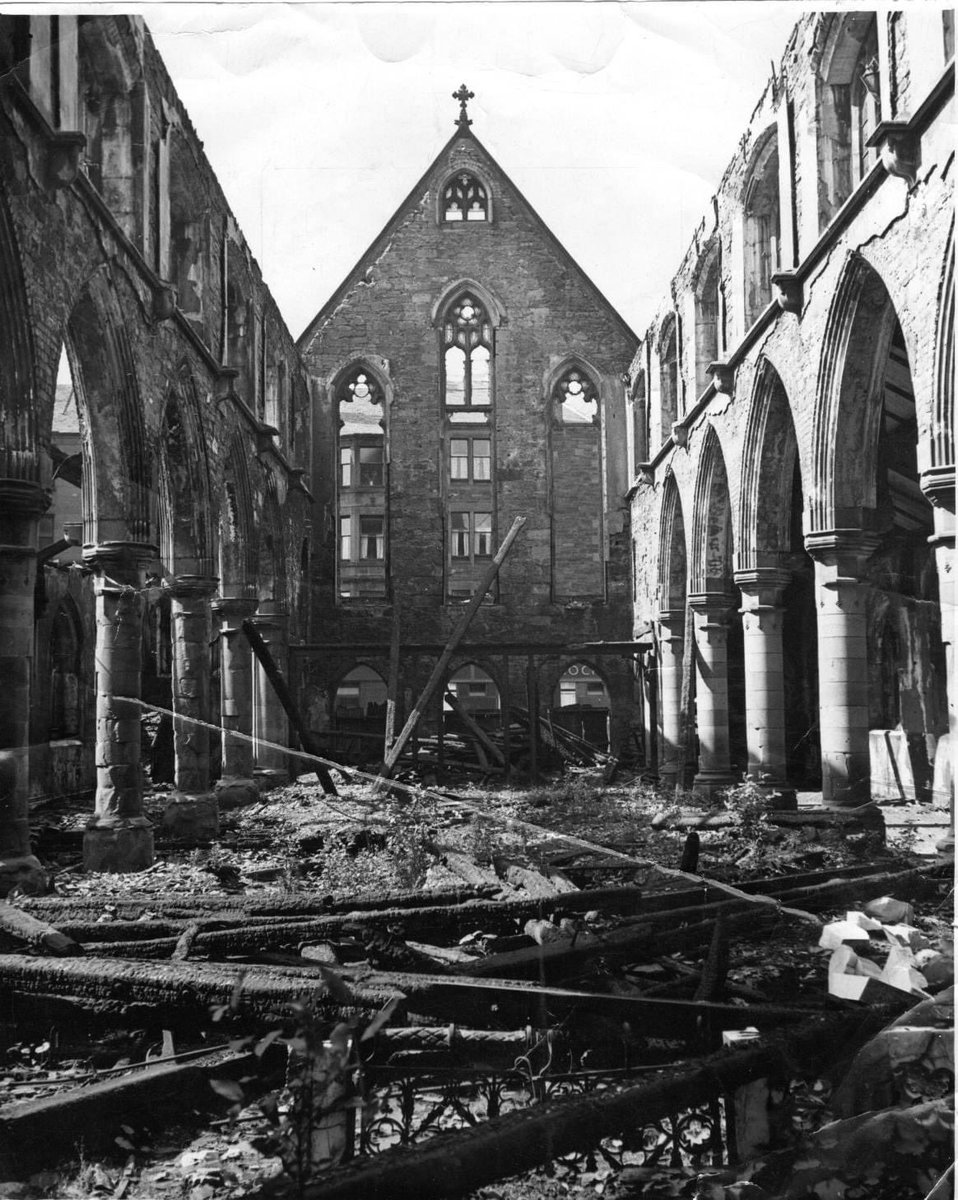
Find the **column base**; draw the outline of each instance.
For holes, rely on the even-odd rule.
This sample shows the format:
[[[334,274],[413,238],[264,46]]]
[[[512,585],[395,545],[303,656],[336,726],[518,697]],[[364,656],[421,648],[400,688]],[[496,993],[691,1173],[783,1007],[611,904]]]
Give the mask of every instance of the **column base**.
[[[254,780],[262,793],[273,788],[287,785],[291,779],[288,770],[278,768],[255,768],[253,774]]]
[[[214,793],[220,812],[243,807],[258,803],[261,799],[260,789],[256,781],[247,777],[225,776],[214,784]]]
[[[154,861],[153,827],[146,818],[141,817],[125,820],[119,819],[109,824],[93,824],[85,831],[83,845],[84,872],[130,873],[143,870],[152,865]]]
[[[189,795],[179,792],[174,792],[163,813],[162,824],[164,831],[178,840],[190,845],[209,843],[216,838],[219,832],[219,809],[216,794]]]
[[[0,896],[6,897],[14,888],[27,895],[45,895],[49,890],[49,877],[37,858],[32,855],[8,855],[0,857]]]
[[[721,793],[739,782],[738,778],[730,772],[706,772],[698,772],[693,780],[691,789],[694,796],[711,801],[718,799]]]

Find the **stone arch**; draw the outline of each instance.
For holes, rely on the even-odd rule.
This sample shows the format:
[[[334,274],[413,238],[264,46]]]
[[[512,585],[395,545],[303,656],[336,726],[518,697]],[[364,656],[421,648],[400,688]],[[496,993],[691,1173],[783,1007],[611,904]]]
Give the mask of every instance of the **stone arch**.
[[[67,322],[64,340],[78,401],[83,443],[84,540],[88,543],[119,542],[149,542],[152,526],[153,488],[153,464],[145,434],[142,403],[132,353],[117,292],[104,267],[90,279],[77,300]]]
[[[219,525],[219,555],[220,591],[225,596],[244,597],[254,589],[259,560],[258,529],[253,516],[252,491],[248,467],[248,452],[241,434],[237,429],[231,440],[228,453]]]
[[[171,571],[177,575],[210,576],[213,572],[213,536],[211,522],[210,478],[205,435],[194,382],[187,366],[179,369],[177,381],[169,390],[164,408],[160,434],[160,495],[163,518],[161,526],[161,553]]]
[[[719,439],[711,426],[706,432],[701,452],[693,502],[693,530],[690,569],[690,586],[693,593],[702,594],[706,593],[729,594],[731,590],[731,570],[733,545],[730,492],[725,460]]]
[[[21,259],[14,228],[0,179],[0,413],[2,417],[2,438],[0,442],[0,475],[4,478],[39,481],[38,422],[34,369],[35,355]]]
[[[769,360],[763,356],[758,363],[745,435],[741,482],[741,500],[738,516],[736,567],[740,570],[782,565],[791,541],[793,480],[798,464],[798,445],[789,402],[779,374]]]
[[[885,284],[875,270],[858,255],[850,255],[831,304],[823,343],[817,385],[816,421],[813,442],[813,477],[809,490],[810,525],[813,531],[846,528],[862,529],[869,523],[876,505],[877,455],[882,412],[882,382],[897,318]]]
[[[454,682],[468,684],[468,694],[464,694],[462,688],[457,686],[456,695],[459,702],[468,712],[482,711],[487,713],[493,710],[501,713],[503,692],[499,673],[495,665],[482,657],[470,656],[455,660],[447,672],[442,691],[443,698]],[[483,703],[481,698],[477,699],[472,684],[485,684],[484,680],[476,679],[456,680],[456,676],[472,673],[478,671],[492,685],[494,692],[492,706]],[[490,698],[488,689],[485,685],[480,697]],[[448,713],[451,707],[447,709],[444,699],[444,707]]]
[[[464,294],[472,294],[483,305],[493,327],[497,328],[507,323],[507,316],[505,306],[489,289],[474,279],[462,277],[447,285],[432,306],[431,315],[432,324],[436,326],[441,325],[450,306]]]
[[[664,480],[660,522],[658,573],[660,606],[665,611],[684,611],[687,591],[687,561],[686,538],[682,506],[678,486],[673,472],[668,469]]]

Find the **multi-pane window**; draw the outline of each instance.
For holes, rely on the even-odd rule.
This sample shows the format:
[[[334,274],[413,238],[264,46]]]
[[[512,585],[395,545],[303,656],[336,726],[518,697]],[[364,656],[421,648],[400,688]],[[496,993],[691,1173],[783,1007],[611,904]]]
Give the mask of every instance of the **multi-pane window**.
[[[477,512],[457,511],[450,514],[451,557],[455,560],[468,561],[492,557],[492,514],[488,512]]]
[[[487,438],[451,438],[450,443],[450,479],[454,481],[471,481],[483,482],[491,480],[491,441]]]
[[[382,515],[360,515],[359,523],[360,559],[368,561],[380,561],[384,559],[384,519]]]
[[[467,172],[460,172],[444,187],[442,201],[442,213],[444,222],[481,221],[488,221],[488,196],[485,188],[475,176]]]
[[[351,517],[347,516],[342,516],[339,522],[339,536],[340,558],[343,562],[352,560],[352,524]]]
[[[351,447],[344,446],[340,450],[340,485],[343,487],[350,487],[352,483],[353,451]]]
[[[360,445],[359,450],[359,485],[363,487],[381,487],[383,483],[383,446],[381,441],[375,445]]]
[[[452,305],[443,324],[444,364],[444,404],[451,420],[489,421],[486,410],[492,404],[492,324],[484,308],[474,296],[465,293]]]

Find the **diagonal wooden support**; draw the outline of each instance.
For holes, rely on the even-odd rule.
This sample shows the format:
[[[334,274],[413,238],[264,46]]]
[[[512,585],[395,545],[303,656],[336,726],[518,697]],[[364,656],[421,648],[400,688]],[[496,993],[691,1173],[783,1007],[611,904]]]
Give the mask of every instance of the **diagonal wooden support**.
[[[402,730],[386,754],[373,787],[373,794],[377,794],[385,780],[389,778],[406,745],[417,727],[426,708],[443,680],[450,661],[455,651],[468,629],[487,592],[497,577],[501,565],[526,521],[525,517],[517,517],[502,542],[496,554],[474,592],[438,660],[424,688]]]

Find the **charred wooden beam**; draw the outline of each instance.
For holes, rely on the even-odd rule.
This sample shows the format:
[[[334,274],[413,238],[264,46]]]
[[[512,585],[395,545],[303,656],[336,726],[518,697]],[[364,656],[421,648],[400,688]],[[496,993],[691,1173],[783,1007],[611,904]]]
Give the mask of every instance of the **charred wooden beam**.
[[[59,957],[75,956],[83,953],[83,946],[59,929],[6,902],[0,902],[0,944],[12,944]]]

